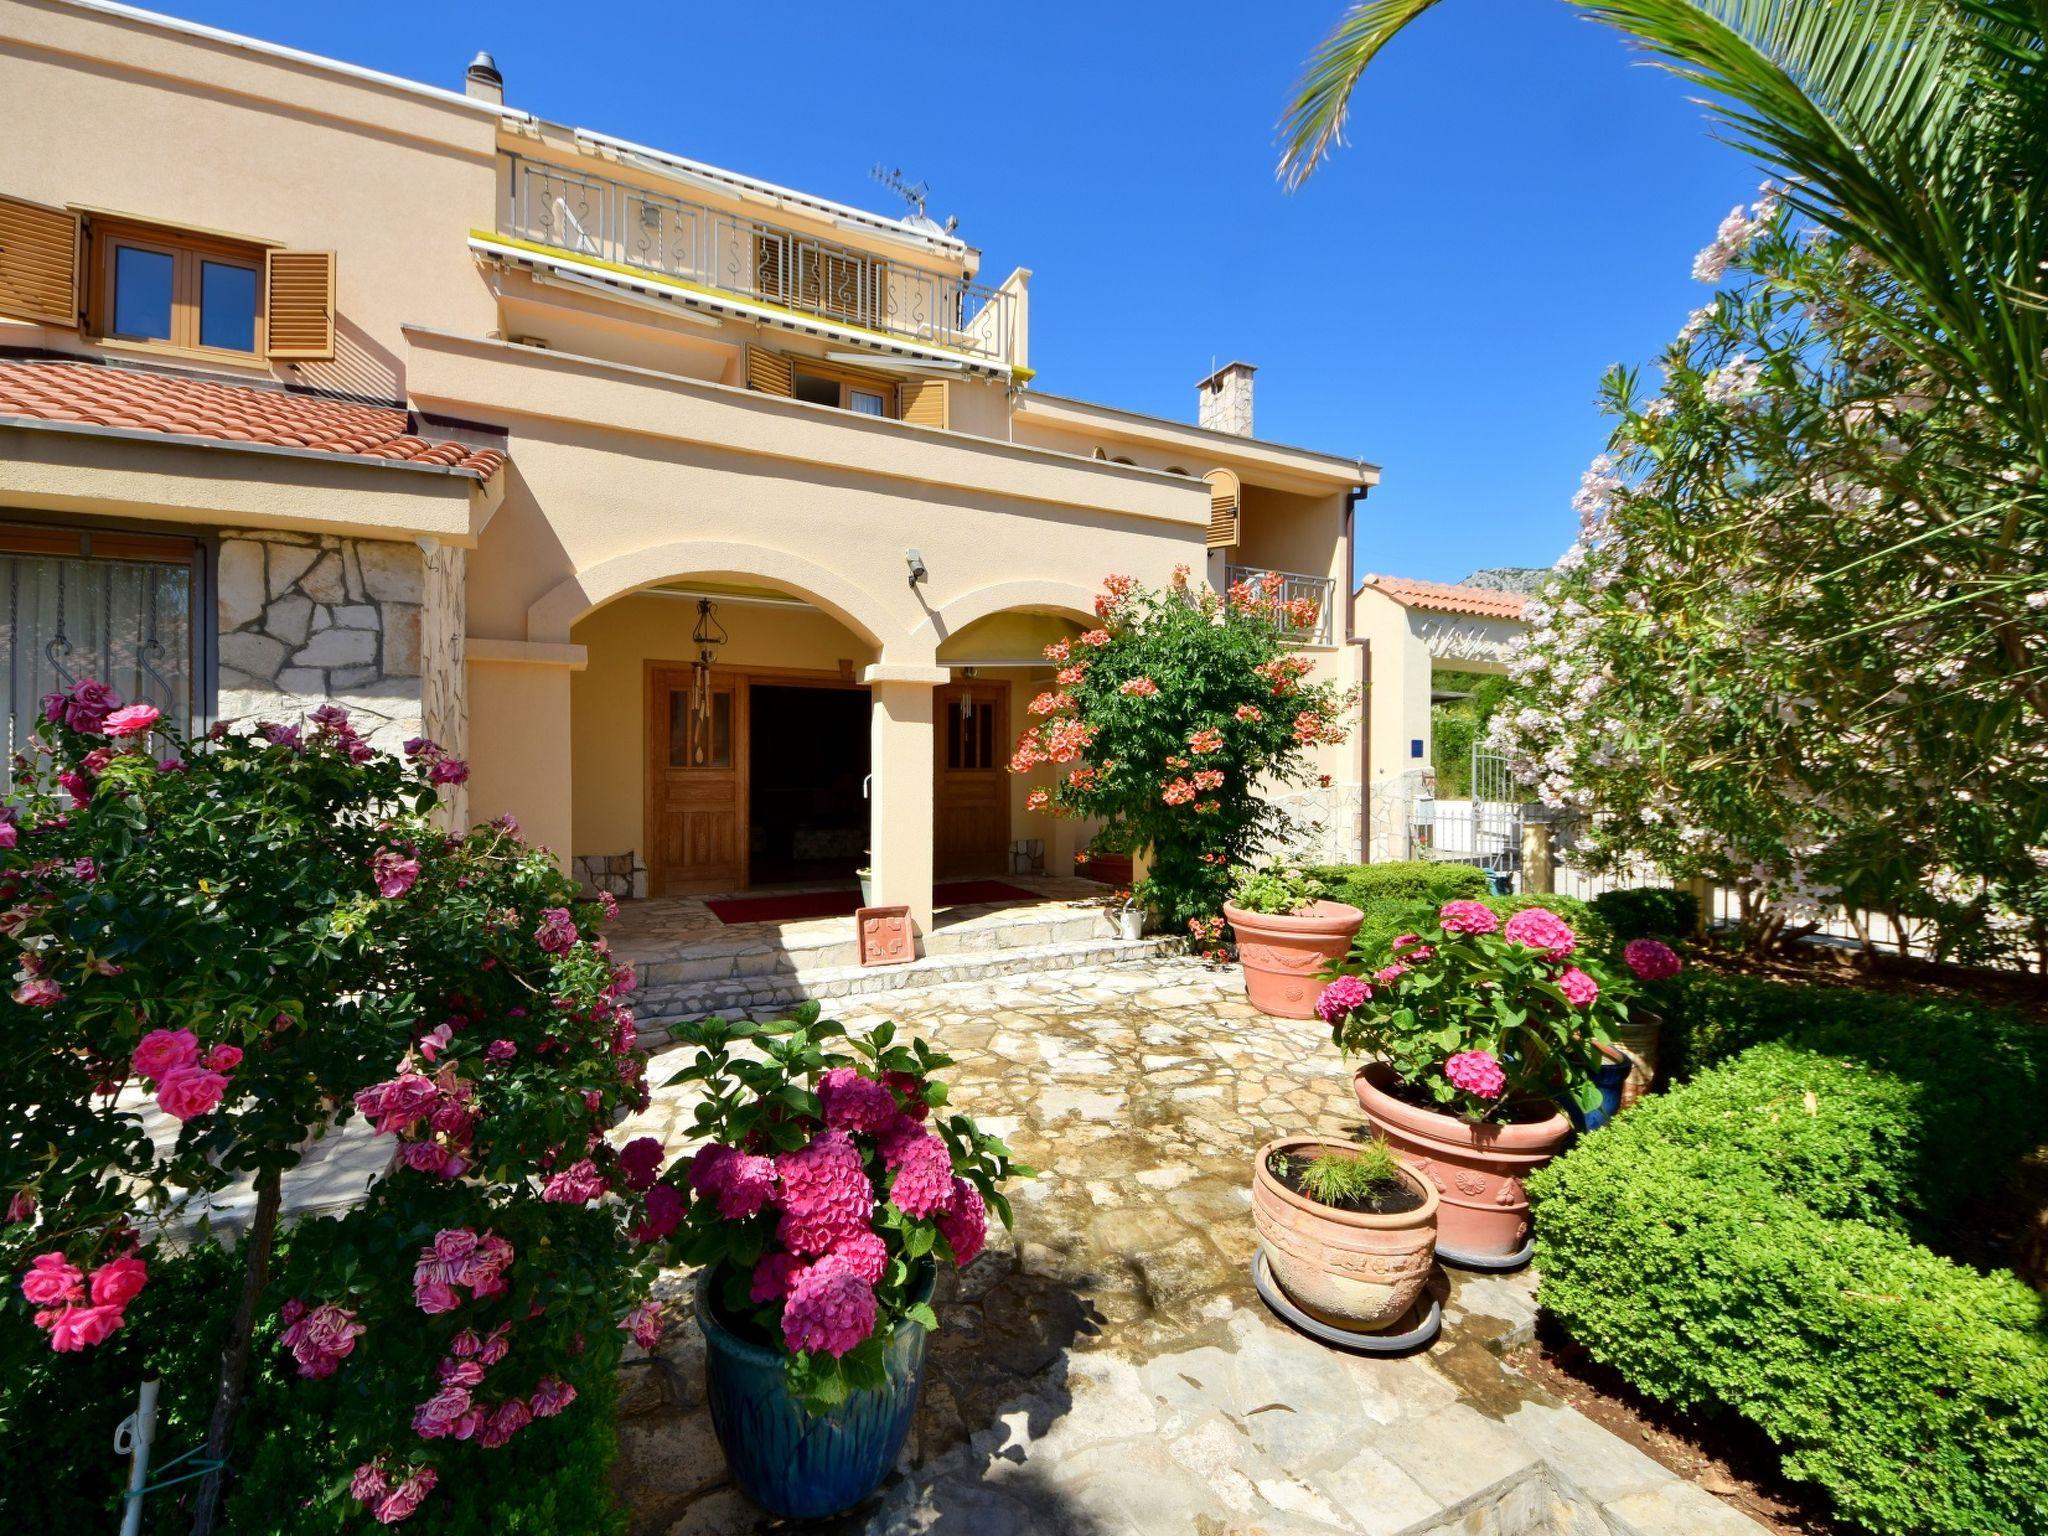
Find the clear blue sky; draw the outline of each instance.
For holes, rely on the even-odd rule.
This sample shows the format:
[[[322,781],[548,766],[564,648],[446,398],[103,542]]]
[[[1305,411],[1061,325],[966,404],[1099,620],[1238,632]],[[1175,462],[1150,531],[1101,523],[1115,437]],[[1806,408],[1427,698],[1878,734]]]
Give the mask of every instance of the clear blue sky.
[[[1582,20],[1559,0],[1451,0],[1385,53],[1354,102],[1350,146],[1291,197],[1274,182],[1274,128],[1302,58],[1342,11],[1342,0],[1290,0],[1257,8],[1234,0],[1045,0],[1013,9],[869,7],[794,3],[591,7],[376,0],[163,0],[162,10],[406,76],[454,87],[477,47],[496,54],[512,104],[867,207],[895,206],[868,173],[878,161],[930,182],[935,216],[956,215],[994,282],[1018,264],[1033,269],[1032,359],[1042,388],[1187,420],[1211,359],[1255,362],[1259,435],[1379,462],[1384,482],[1363,507],[1361,569],[1453,581],[1478,565],[1548,565],[1574,536],[1569,495],[1605,435],[1593,401],[1605,365],[1648,360],[1707,292],[1687,276],[1691,256],[1760,178],[1739,153],[1716,141],[1680,82],[1637,61],[1620,35]]]

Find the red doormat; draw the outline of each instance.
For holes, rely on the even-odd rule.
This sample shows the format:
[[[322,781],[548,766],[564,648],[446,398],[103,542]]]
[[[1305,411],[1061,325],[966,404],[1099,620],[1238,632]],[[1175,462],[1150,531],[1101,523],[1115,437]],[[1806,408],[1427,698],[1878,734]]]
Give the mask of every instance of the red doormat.
[[[858,888],[748,897],[724,898],[707,901],[706,906],[724,924],[791,921],[854,914],[862,905]],[[1039,901],[1039,895],[998,880],[971,880],[943,883],[934,887],[934,907]]]

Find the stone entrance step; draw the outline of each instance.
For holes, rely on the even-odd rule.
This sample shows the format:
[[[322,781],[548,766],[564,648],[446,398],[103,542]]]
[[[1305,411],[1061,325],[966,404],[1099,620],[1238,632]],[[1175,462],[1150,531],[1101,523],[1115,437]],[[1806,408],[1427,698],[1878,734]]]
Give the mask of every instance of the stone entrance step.
[[[633,1000],[642,1045],[656,1046],[669,1040],[667,1025],[720,1013],[750,1015],[785,1008],[804,1000],[871,996],[947,983],[1140,961],[1179,951],[1183,941],[1166,935],[1130,941],[1100,935],[1100,917],[1087,913],[1088,935],[1020,945],[1016,926],[1005,929],[1003,948],[984,943],[965,947],[948,944],[943,928],[929,938],[931,953],[913,962],[891,966],[860,966],[850,943],[842,959],[836,947],[787,954],[788,966],[766,967],[758,954],[727,957],[717,975],[669,975],[711,965],[710,956],[644,964]]]

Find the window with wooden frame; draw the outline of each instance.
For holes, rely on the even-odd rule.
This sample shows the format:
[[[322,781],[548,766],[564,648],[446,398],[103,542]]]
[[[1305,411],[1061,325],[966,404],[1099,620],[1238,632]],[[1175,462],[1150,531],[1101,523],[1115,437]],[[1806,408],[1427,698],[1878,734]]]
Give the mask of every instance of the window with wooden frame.
[[[876,375],[800,361],[793,364],[790,394],[794,398],[871,416],[892,417],[896,415],[896,386]]]
[[[262,242],[75,208],[56,209],[0,194],[0,315],[81,329],[93,339],[230,361],[327,360],[334,356],[335,258],[332,252],[286,251]]]

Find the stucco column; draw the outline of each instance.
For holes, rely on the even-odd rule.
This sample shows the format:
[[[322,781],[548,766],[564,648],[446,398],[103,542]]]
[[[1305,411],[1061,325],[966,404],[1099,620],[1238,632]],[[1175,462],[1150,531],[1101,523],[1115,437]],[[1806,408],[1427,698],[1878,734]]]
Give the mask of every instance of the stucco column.
[[[863,677],[872,693],[871,740],[870,864],[876,905],[907,905],[918,935],[928,935],[933,922],[934,844],[934,688],[950,679],[947,668],[883,664],[868,666]]]
[[[418,540],[422,553],[422,604],[420,614],[419,661],[423,733],[457,758],[469,757],[468,683],[465,658],[466,612],[465,551],[430,538]],[[469,828],[467,785],[445,785],[441,792],[442,817],[457,834]]]

